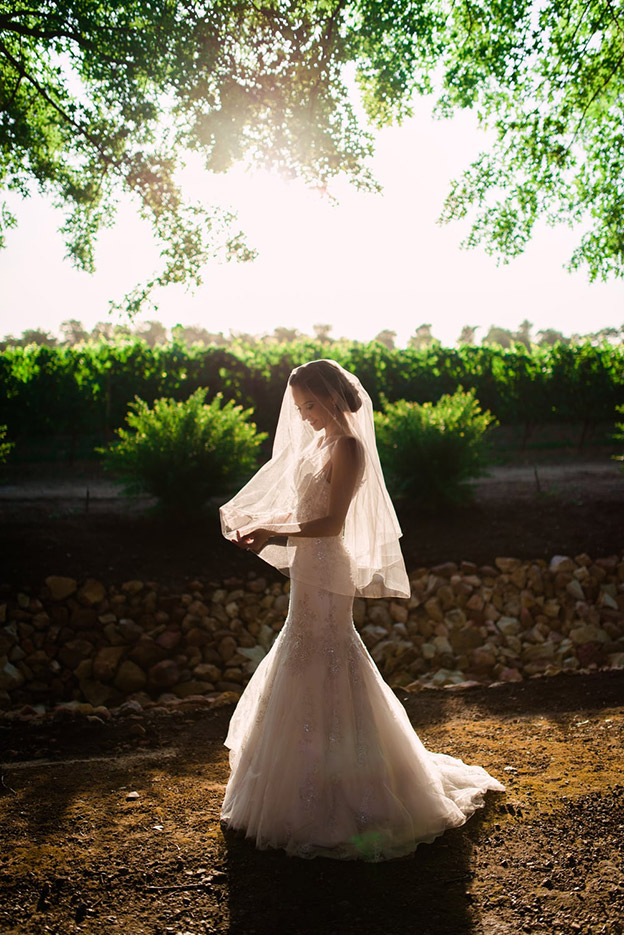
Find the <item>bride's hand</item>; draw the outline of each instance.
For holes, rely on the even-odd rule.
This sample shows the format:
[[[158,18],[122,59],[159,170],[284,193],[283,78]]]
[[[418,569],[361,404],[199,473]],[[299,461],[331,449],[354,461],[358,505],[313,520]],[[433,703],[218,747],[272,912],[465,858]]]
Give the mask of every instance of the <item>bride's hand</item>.
[[[236,545],[245,550],[250,550],[258,553],[266,543],[270,536],[270,531],[260,528],[245,536],[241,536],[238,530],[236,533],[236,540],[233,540]]]

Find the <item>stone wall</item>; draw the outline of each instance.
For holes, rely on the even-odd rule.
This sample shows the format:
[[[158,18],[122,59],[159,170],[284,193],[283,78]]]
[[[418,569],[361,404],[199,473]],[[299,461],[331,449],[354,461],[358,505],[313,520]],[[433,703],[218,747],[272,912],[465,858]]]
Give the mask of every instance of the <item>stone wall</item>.
[[[192,580],[184,593],[175,593],[157,583],[134,580],[107,586],[93,578],[80,583],[70,578],[50,576],[37,594],[11,593],[0,602],[0,706],[6,714],[26,705],[41,711],[65,704],[113,708],[130,699],[142,705],[198,696],[210,698],[224,692],[240,693],[282,626],[287,612],[289,581],[271,582],[252,574],[247,580],[229,579],[218,584]],[[360,634],[387,681],[395,687],[446,686],[471,682],[517,681],[540,673],[624,665],[624,553],[601,558],[554,556],[550,562],[497,558],[493,567],[450,563],[415,570],[410,576],[412,591],[410,600],[355,600],[354,618]]]

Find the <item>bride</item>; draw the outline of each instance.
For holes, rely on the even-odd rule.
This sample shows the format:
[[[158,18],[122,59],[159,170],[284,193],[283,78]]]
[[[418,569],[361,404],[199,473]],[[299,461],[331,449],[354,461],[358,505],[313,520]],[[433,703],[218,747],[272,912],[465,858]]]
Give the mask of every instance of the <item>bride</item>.
[[[428,752],[412,728],[404,708],[382,678],[352,623],[353,596],[409,598],[409,584],[399,544],[401,531],[384,482],[376,448],[371,400],[358,379],[331,360],[314,360],[291,372],[281,408],[271,459],[221,511],[222,533],[240,547],[254,552],[291,578],[289,609],[285,625],[250,680],[233,715],[225,743],[230,750],[231,773],[221,812],[224,827],[241,830],[260,848],[283,848],[290,856],[382,860],[403,856],[452,827],[461,826],[482,802],[485,791],[505,788],[482,768],[444,754]]]

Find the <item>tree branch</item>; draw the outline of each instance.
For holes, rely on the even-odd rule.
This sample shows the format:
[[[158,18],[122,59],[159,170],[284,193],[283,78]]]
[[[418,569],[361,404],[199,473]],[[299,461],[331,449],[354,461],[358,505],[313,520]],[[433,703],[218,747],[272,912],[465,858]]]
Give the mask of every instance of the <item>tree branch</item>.
[[[13,66],[20,76],[31,84],[37,92],[59,115],[94,147],[105,164],[114,166],[120,169],[122,165],[109,154],[104,151],[100,145],[82,125],[69,114],[52,98],[35,78],[27,72],[22,63],[16,59],[0,38],[0,51]]]
[[[609,11],[612,19],[615,24],[622,35],[624,35],[624,29],[620,23],[620,21],[613,7],[611,0],[606,0]]]
[[[573,134],[572,138],[565,151],[566,155],[569,152],[579,133],[588,111],[595,100],[604,90],[608,85],[618,70],[624,59],[624,52],[620,56],[610,72],[600,86],[596,89],[583,109]]]
[[[28,27],[13,22],[0,17],[0,34],[4,32],[11,33],[29,38],[44,40],[59,39],[66,39],[74,43],[80,48],[92,52],[97,52],[98,56],[110,64],[129,64],[127,59],[113,56],[106,54],[97,43],[86,38],[85,34],[77,33],[63,29],[47,30]]]

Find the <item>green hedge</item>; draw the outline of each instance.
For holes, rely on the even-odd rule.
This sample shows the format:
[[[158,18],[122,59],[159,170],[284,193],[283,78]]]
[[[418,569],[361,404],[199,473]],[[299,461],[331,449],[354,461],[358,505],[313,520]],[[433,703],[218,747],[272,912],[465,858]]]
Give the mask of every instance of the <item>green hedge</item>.
[[[615,407],[624,403],[624,347],[561,344],[529,351],[520,344],[509,350],[494,346],[472,346],[390,350],[378,343],[336,342],[329,345],[310,340],[284,345],[190,348],[175,343],[151,348],[139,341],[117,344],[104,343],[64,348],[35,347],[9,348],[0,354],[0,424],[8,425],[10,438],[94,434],[108,438],[124,422],[130,403],[137,395],[150,404],[157,398],[187,399],[198,387],[206,388],[209,399],[219,392],[246,408],[253,407],[259,429],[273,431],[287,378],[292,367],[316,357],[332,357],[359,376],[379,410],[383,396],[390,402],[403,399],[424,404],[454,392],[461,386],[473,390],[483,409],[491,412],[502,425],[566,422],[590,425],[615,422]]]
[[[380,458],[391,493],[396,496],[406,496],[412,501],[432,508],[460,503],[472,497],[473,491],[468,482],[484,474],[487,461],[487,433],[496,422],[488,411],[483,412],[473,392],[460,391],[453,394],[445,394],[435,403],[429,402],[422,404],[400,400],[394,403],[386,403],[384,411],[375,413],[376,432]]]
[[[126,420],[128,428],[117,429],[117,440],[102,450],[105,466],[119,477],[129,494],[144,492],[155,496],[165,511],[172,515],[187,515],[199,510],[208,498],[244,483],[257,466],[257,457],[264,435],[257,433],[255,424],[250,421],[251,411],[236,405],[230,400],[224,404],[218,393],[209,404],[205,404],[206,389],[198,389],[184,402],[164,398],[156,400],[151,408],[139,397],[132,403]]]

